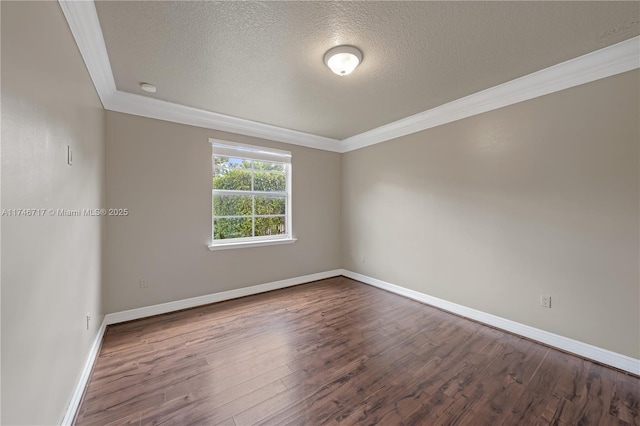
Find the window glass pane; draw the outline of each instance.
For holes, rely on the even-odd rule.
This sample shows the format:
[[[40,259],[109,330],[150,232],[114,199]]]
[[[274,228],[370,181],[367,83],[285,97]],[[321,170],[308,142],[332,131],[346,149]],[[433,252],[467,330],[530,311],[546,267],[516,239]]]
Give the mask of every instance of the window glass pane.
[[[257,171],[276,171],[281,173],[285,173],[285,167],[284,163],[275,162],[261,161],[256,160],[254,163],[254,169]]]
[[[215,173],[213,180],[213,189],[242,190],[251,191],[251,170],[233,169],[219,171],[217,167]]]
[[[286,212],[286,196],[264,196],[256,195],[255,200],[255,215],[284,215]]]
[[[255,236],[281,235],[286,233],[285,224],[285,217],[255,217]]]
[[[284,192],[286,189],[286,182],[285,175],[280,173],[269,172],[255,171],[254,180],[254,191],[262,191],[275,192],[273,191]]]
[[[252,163],[252,161],[251,160],[243,159],[237,159],[238,161],[236,166],[237,168],[246,169],[251,169]]]
[[[239,216],[252,215],[252,200],[253,196],[249,195],[214,195],[213,200],[213,212],[214,216]]]
[[[214,168],[217,172],[217,170],[221,170],[228,169],[229,167],[228,162],[229,164],[229,158],[227,157],[214,155],[213,159],[214,161]]]
[[[216,172],[219,172],[223,175],[225,171],[237,169],[251,169],[251,162],[242,158],[222,156],[214,156],[214,161]],[[218,173],[215,174],[218,175]]]
[[[248,218],[218,218],[214,219],[214,240],[250,237],[252,236],[252,221],[250,217]]]
[[[230,240],[256,237],[256,240],[267,239],[271,236],[289,235],[290,230],[286,229],[289,218],[288,204],[290,193],[289,182],[290,164],[281,160],[282,156],[266,148],[243,146],[232,144],[213,145],[212,195],[213,240]]]

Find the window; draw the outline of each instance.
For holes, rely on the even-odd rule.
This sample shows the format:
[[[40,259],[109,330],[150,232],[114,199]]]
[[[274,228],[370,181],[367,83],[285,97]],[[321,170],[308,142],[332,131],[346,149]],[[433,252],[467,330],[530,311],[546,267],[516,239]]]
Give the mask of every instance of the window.
[[[213,173],[212,186],[212,243],[209,249],[230,248],[291,242],[296,240],[292,238],[291,227],[291,152],[215,140],[211,140]]]

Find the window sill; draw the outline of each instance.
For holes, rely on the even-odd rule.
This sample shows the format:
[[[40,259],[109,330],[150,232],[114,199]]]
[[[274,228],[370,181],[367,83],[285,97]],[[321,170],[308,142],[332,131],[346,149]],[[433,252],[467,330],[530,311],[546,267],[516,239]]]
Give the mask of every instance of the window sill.
[[[208,246],[209,250],[212,251],[232,249],[243,248],[257,247],[274,245],[289,244],[294,243],[298,240],[295,238],[288,238],[284,239],[279,239],[260,241],[245,242],[235,243],[226,243],[211,245]]]

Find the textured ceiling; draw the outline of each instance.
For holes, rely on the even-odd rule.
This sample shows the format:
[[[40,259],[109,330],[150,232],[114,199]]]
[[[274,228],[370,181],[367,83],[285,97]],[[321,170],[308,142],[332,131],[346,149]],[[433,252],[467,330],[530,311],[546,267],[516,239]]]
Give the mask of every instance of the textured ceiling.
[[[332,138],[343,139],[638,35],[639,31],[640,2],[297,2],[97,1],[96,6],[116,83],[117,89],[219,113]],[[364,62],[349,77],[337,77],[324,66],[323,56],[327,49],[340,44],[353,44],[363,50]],[[158,87],[157,94],[150,95],[140,90],[138,82],[150,82]]]

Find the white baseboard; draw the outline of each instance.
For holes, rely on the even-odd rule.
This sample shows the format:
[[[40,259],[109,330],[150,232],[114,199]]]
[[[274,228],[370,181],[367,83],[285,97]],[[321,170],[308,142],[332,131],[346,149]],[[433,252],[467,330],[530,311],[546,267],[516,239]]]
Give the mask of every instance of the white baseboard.
[[[343,270],[341,275],[379,288],[444,310],[524,337],[534,340],[597,362],[629,372],[636,375],[640,375],[640,360],[608,350],[529,326],[441,299],[351,271]]]
[[[83,394],[85,388],[89,379],[93,366],[97,358],[101,344],[106,329],[107,321],[104,317],[99,329],[86,361],[80,377],[77,383],[61,424],[64,426],[71,425],[79,407]]]
[[[453,313],[560,349],[640,376],[640,360],[519,323],[415,291],[344,269],[338,269],[249,287],[217,293],[135,309],[113,313],[105,315],[88,356],[61,425],[70,425],[74,419],[100,347],[107,325],[133,320],[194,307],[256,294],[297,285],[341,275],[420,302],[428,304]]]
[[[297,285],[318,280],[334,277],[342,275],[342,269],[334,270],[287,279],[233,290],[216,293],[160,304],[124,311],[112,313],[106,315],[106,321],[108,325],[147,317],[199,306],[242,297]]]

